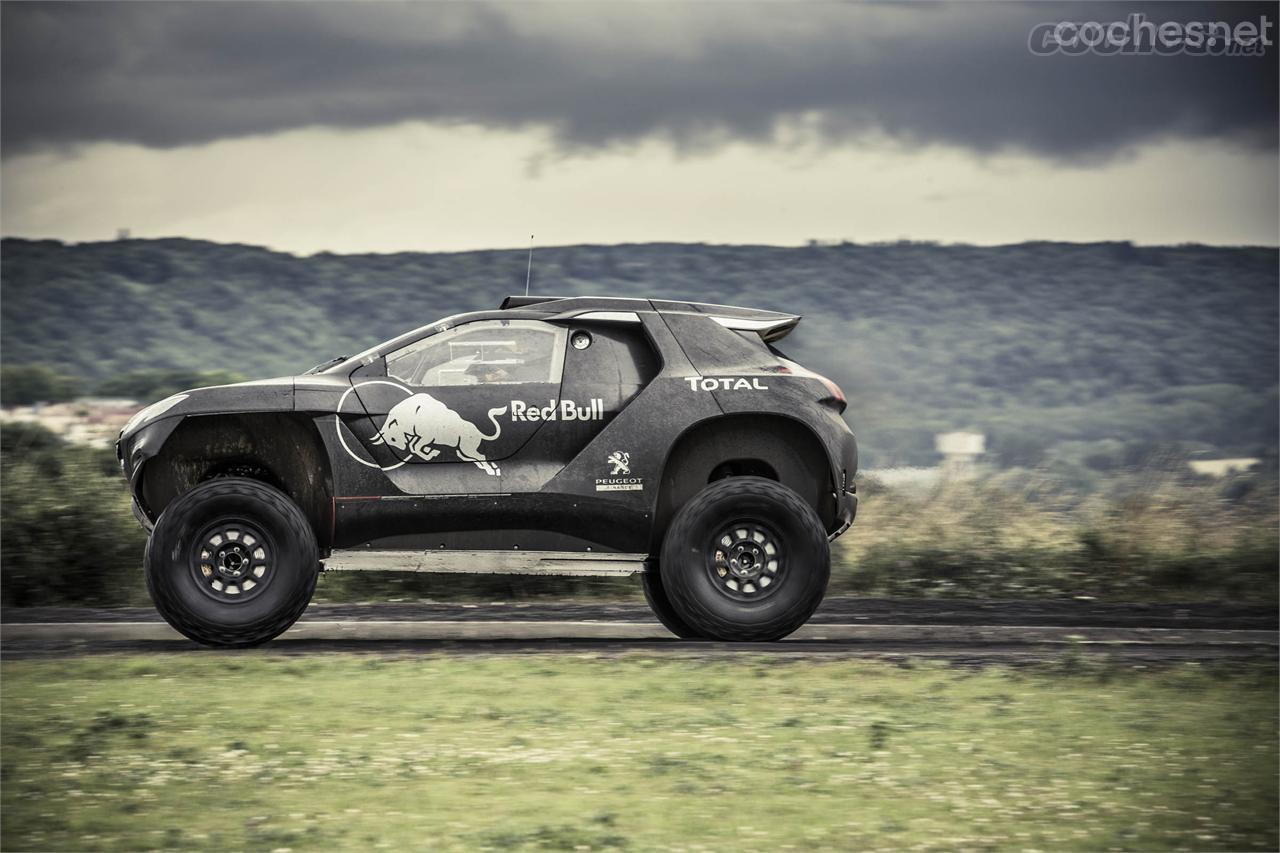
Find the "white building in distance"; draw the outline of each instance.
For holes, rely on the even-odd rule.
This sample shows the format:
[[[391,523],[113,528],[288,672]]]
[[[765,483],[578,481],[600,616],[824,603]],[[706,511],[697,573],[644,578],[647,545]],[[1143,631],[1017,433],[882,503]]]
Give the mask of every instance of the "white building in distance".
[[[981,433],[957,431],[935,434],[935,450],[943,456],[941,467],[952,470],[971,467],[985,451],[985,434]]]

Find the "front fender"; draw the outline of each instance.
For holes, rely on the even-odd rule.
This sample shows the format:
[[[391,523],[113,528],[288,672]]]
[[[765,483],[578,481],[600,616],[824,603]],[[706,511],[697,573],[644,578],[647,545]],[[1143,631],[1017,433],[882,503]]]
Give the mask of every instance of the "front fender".
[[[139,420],[126,426],[116,443],[116,451],[125,477],[129,483],[136,505],[140,505],[144,518],[148,513],[140,493],[141,475],[146,462],[160,453],[166,442],[181,423],[188,417],[266,412],[292,412],[294,408],[294,377],[278,378],[189,390],[182,393],[176,403],[162,409],[158,416],[148,419],[146,409],[141,413]]]
[[[146,425],[126,436],[122,436],[117,443],[117,456],[120,461],[124,475],[130,484],[130,488],[137,496],[137,487],[144,462],[157,455],[175,429],[185,419],[185,414],[169,417],[163,417]]]
[[[136,520],[149,534],[155,523],[144,504],[141,493],[142,473],[146,461],[157,455],[177,426],[184,420],[184,416],[162,417],[134,431],[127,437],[122,436],[116,443],[116,451],[131,494],[131,507]]]

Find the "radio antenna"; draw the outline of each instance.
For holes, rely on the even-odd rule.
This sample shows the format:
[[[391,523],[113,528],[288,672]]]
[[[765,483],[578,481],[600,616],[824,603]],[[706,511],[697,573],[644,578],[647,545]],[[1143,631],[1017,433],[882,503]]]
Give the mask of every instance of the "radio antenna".
[[[529,294],[531,275],[531,268],[533,249],[534,237],[531,233],[526,278],[526,287],[525,296],[527,297]]]

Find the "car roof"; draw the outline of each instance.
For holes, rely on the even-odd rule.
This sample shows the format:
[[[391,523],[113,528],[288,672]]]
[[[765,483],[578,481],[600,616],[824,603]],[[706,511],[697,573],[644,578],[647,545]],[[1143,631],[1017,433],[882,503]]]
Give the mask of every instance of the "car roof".
[[[477,320],[490,319],[539,319],[580,317],[587,320],[594,312],[609,313],[610,317],[598,316],[594,319],[621,319],[619,313],[655,311],[668,314],[695,314],[707,316],[730,330],[756,333],[766,342],[775,342],[790,333],[800,321],[801,316],[775,311],[697,302],[597,296],[563,297],[531,296],[508,296],[497,310],[478,311],[450,316],[403,333],[322,369],[320,373],[338,373],[347,372],[368,361],[378,353],[389,351],[445,329]]]

